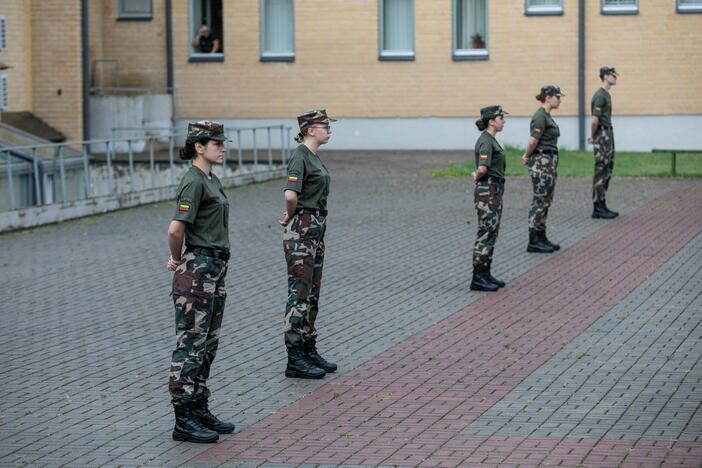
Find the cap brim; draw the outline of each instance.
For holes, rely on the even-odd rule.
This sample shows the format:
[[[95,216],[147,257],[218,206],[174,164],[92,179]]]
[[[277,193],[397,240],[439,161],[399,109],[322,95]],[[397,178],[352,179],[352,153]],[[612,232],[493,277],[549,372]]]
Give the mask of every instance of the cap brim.
[[[223,136],[214,136],[208,138],[215,141],[220,141],[224,142],[229,141],[233,141]]]

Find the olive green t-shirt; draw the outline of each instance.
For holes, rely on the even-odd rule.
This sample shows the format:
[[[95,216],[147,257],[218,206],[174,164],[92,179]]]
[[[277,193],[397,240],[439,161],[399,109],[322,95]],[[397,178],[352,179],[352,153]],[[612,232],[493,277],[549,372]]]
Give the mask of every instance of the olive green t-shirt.
[[[538,141],[535,151],[545,150],[558,151],[558,138],[560,134],[559,128],[555,121],[550,114],[543,107],[539,107],[532,117],[530,125],[531,136]]]
[[[605,127],[611,127],[612,125],[611,121],[612,107],[611,94],[603,88],[599,88],[593,96],[591,103],[591,112],[592,116],[597,116],[599,119],[599,125]]]
[[[284,190],[292,190],[298,193],[298,204],[297,209],[302,208],[314,210],[327,210],[327,199],[330,189],[330,177],[329,172],[318,156],[311,151],[304,144],[300,144],[294,151],[288,163],[287,174],[287,183]]]
[[[488,167],[487,175],[501,179],[504,179],[504,175],[506,166],[506,156],[504,151],[495,138],[487,131],[483,131],[476,143],[475,148],[475,156],[476,168],[482,165]]]
[[[220,181],[213,173],[209,179],[204,172],[193,165],[184,176],[177,190],[176,200],[177,204],[174,220],[184,221],[186,225],[185,236],[185,245],[227,250],[230,246],[228,229],[229,209],[229,203]]]

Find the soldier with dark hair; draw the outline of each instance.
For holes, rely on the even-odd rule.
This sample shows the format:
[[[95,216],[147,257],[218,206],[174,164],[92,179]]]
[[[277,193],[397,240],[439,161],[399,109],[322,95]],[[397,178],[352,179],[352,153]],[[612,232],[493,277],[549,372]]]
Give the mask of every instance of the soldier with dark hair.
[[[609,91],[617,82],[618,74],[613,67],[604,66],[600,70],[600,78],[603,84],[594,94],[591,103],[592,120],[591,125],[591,135],[587,140],[589,144],[593,144],[595,163],[592,194],[593,200],[593,211],[592,218],[612,219],[617,217],[618,213],[609,209],[606,204],[606,195],[613,170],[615,149],[613,129],[611,118],[612,112],[612,103]]]
[[[504,151],[494,136],[503,129],[505,122],[504,117],[507,113],[498,105],[482,108],[480,112],[481,118],[476,121],[476,126],[482,132],[475,145],[475,158],[476,170],[472,174],[475,183],[474,200],[478,218],[478,230],[473,252],[473,276],[470,289],[482,291],[495,291],[499,288],[505,286],[504,282],[492,276],[491,269],[494,247],[498,234],[502,211],[505,178],[506,156]]]
[[[218,178],[211,170],[213,165],[222,164],[226,142],[223,126],[217,122],[202,121],[189,124],[185,145],[180,154],[181,159],[193,161],[191,167],[183,177],[177,190],[175,214],[168,228],[168,242],[171,255],[167,264],[167,269],[174,272],[171,292],[175,308],[177,346],[173,352],[170,372],[169,389],[176,419],[172,436],[174,440],[207,443],[217,441],[220,433],[231,433],[235,429],[233,424],[220,421],[208,408],[209,390],[206,383],[216,355],[226,296],[225,280],[230,252],[228,227],[229,203]]]
[[[330,123],[336,120],[328,117],[324,108],[300,114],[297,118],[300,130],[295,139],[300,144],[294,151],[287,168],[287,183],[284,189],[286,211],[279,223],[284,226],[283,243],[288,275],[288,297],[284,321],[284,338],[288,359],[285,373],[287,377],[322,379],[327,372],[336,372],[337,365],[322,358],[316,349],[317,333],[315,325],[317,316],[325,249],[324,235],[326,230],[327,202],[330,186],[329,172],[317,153],[320,146],[327,143],[331,135]]]
[[[526,150],[522,157],[522,163],[528,166],[533,188],[533,198],[529,214],[529,240],[527,248],[527,252],[550,253],[560,249],[560,246],[549,241],[546,235],[546,221],[549,208],[552,202],[557,177],[558,155],[558,138],[561,132],[550,112],[560,106],[562,94],[558,86],[549,85],[542,87],[536,99],[542,103],[531,119],[530,128],[530,134]]]

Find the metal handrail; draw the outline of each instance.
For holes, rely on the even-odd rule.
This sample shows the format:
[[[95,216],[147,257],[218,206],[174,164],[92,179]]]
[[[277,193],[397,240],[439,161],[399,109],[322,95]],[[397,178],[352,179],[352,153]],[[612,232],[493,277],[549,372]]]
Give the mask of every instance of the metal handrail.
[[[56,191],[56,197],[60,196],[62,203],[68,200],[68,168],[73,169],[82,166],[82,175],[76,179],[77,174],[72,171],[73,183],[77,181],[83,186],[78,197],[85,199],[100,195],[91,188],[91,167],[106,172],[97,189],[104,189],[106,182],[108,194],[137,192],[158,186],[156,180],[161,170],[155,159],[155,144],[168,138],[167,184],[159,186],[175,186],[176,174],[175,151],[176,139],[185,138],[186,132],[174,132],[172,128],[162,126],[159,130],[170,130],[166,133],[139,136],[119,137],[13,146],[0,146],[0,162],[5,159],[5,171],[0,171],[0,176],[5,175],[8,181],[8,200],[10,210],[17,209],[13,176],[31,176],[34,200],[32,204],[40,205],[54,203],[52,189],[47,193],[47,183],[58,177],[60,185]],[[236,161],[239,169],[244,167],[242,154],[244,149],[243,138],[246,132],[250,132],[252,138],[246,146],[253,151],[253,171],[259,166],[257,130],[266,130],[265,140],[267,148],[267,167],[273,169],[273,135],[279,131],[279,147],[274,150],[280,153],[282,165],[289,157],[291,128],[283,125],[267,126],[233,127],[225,130],[227,137],[236,141],[237,156]],[[137,169],[135,165],[136,152],[148,155],[148,187],[139,188],[137,182]],[[125,181],[121,183],[115,167],[116,154],[127,154]],[[222,171],[224,178],[228,176],[229,156],[234,147],[226,147]],[[56,148],[52,158],[41,157],[37,151],[48,148]],[[17,165],[12,158],[23,160],[23,164]],[[125,191],[118,188],[120,183],[129,188]],[[95,145],[100,145],[101,149],[95,152]],[[144,131],[153,130],[149,128],[137,128]],[[104,156],[104,167],[100,161]]]

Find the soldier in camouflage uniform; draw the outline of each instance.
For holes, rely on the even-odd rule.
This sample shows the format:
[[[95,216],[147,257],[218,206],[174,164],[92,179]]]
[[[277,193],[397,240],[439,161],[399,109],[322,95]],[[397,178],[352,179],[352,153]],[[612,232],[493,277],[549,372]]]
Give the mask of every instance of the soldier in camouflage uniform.
[[[287,183],[284,189],[286,209],[280,222],[284,227],[283,242],[288,274],[288,297],[284,320],[284,339],[288,355],[288,360],[285,373],[286,377],[309,378],[322,378],[328,372],[336,371],[337,365],[322,358],[316,350],[317,332],[315,325],[317,316],[325,249],[324,236],[326,230],[327,202],[330,185],[329,171],[317,154],[319,147],[328,142],[331,134],[330,123],[336,120],[328,117],[324,108],[307,112],[298,116],[300,132],[294,139],[300,144],[294,151],[288,164]]]
[[[473,276],[470,289],[482,291],[495,291],[499,288],[505,286],[504,282],[492,276],[491,269],[494,247],[498,234],[502,211],[502,201],[504,192],[506,157],[504,150],[494,137],[503,129],[505,122],[504,117],[506,113],[501,106],[489,106],[480,110],[481,118],[476,121],[476,125],[482,132],[475,145],[475,158],[476,170],[472,174],[475,183],[474,200],[478,218],[478,230],[473,252]]]
[[[171,254],[167,266],[174,273],[171,293],[175,309],[177,345],[172,355],[169,384],[169,389],[176,416],[176,421],[172,436],[174,440],[208,443],[218,440],[218,434],[234,432],[234,424],[220,421],[208,408],[209,391],[207,381],[217,351],[226,295],[225,284],[230,247],[228,229],[229,203],[218,178],[211,170],[213,164],[222,164],[226,141],[223,126],[216,122],[203,121],[189,124],[186,142],[180,154],[182,159],[193,160],[192,165],[181,181],[177,191],[175,213],[168,230],[168,241]]]
[[[611,87],[616,85],[618,74],[614,68],[605,66],[600,69],[600,78],[603,84],[594,94],[591,103],[592,120],[591,125],[591,135],[588,139],[588,143],[593,144],[593,148],[595,160],[595,168],[592,193],[593,201],[593,211],[592,218],[612,219],[617,217],[618,213],[609,209],[606,204],[606,195],[613,170],[615,149],[613,129],[611,118],[612,110],[612,103],[609,91]]]
[[[561,248],[560,246],[549,241],[546,235],[546,221],[553,198],[557,175],[558,157],[558,139],[561,131],[549,112],[560,107],[562,93],[558,86],[548,85],[541,88],[540,92],[536,97],[542,104],[532,117],[530,125],[530,136],[526,150],[522,157],[522,163],[528,165],[533,187],[533,198],[529,214],[529,242],[527,248],[527,252],[550,253]]]

